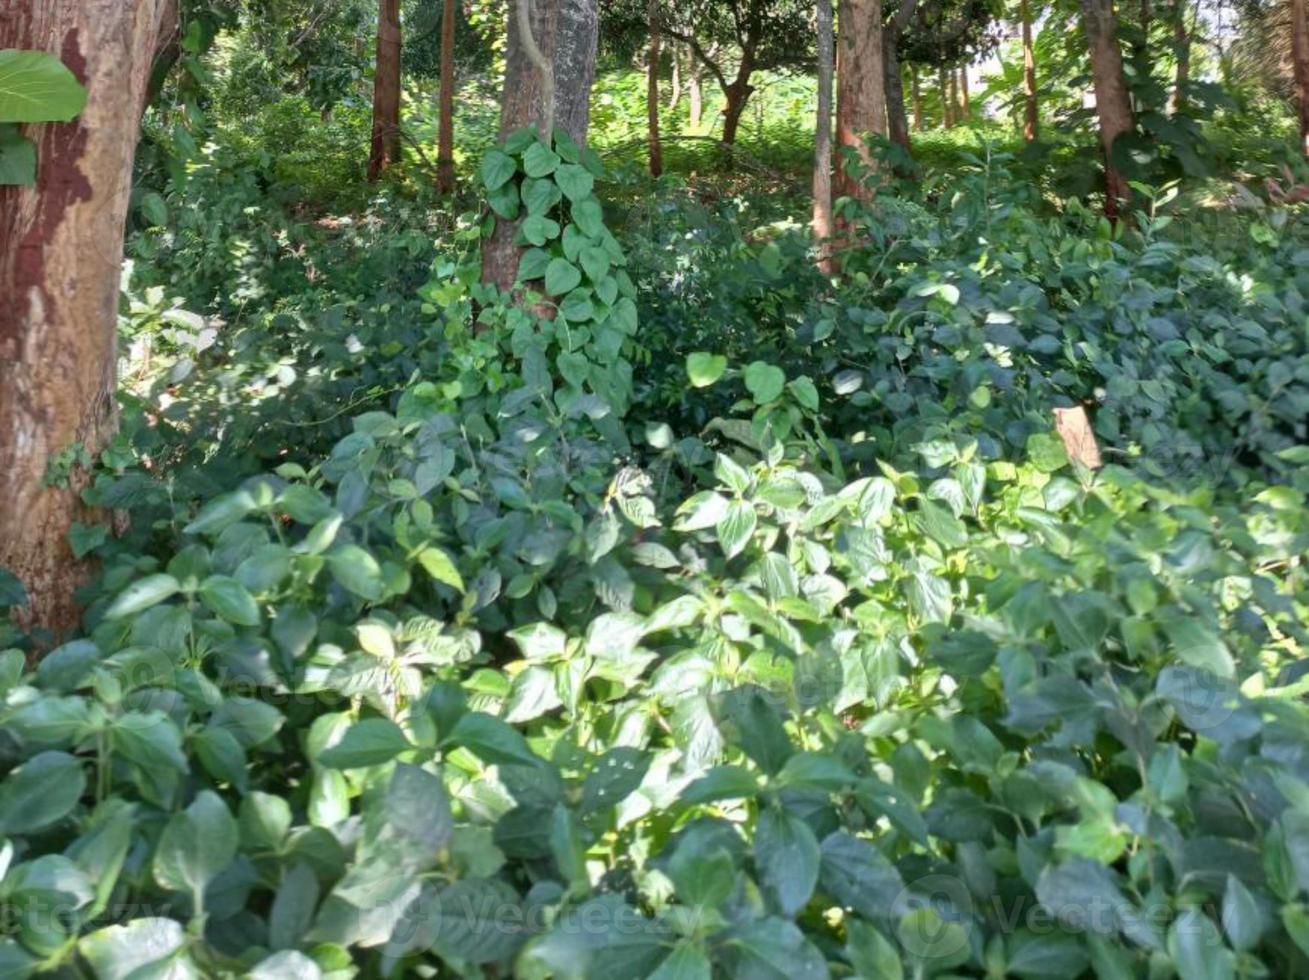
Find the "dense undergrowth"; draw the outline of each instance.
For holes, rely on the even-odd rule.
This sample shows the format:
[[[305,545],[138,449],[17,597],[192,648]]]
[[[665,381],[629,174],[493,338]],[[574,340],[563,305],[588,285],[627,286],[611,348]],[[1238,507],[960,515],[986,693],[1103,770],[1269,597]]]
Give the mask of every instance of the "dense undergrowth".
[[[82,527],[74,544],[103,563],[87,593],[87,633],[27,667],[22,636],[0,638],[2,836],[0,975],[199,976],[1120,977],[1296,976],[1309,972],[1309,722],[1303,699],[1309,517],[1309,231],[1302,208],[1198,209],[1192,196],[1139,188],[1135,220],[1114,229],[1073,199],[1055,205],[1019,175],[1025,161],[986,146],[849,208],[843,278],[820,277],[795,202],[673,176],[651,187],[560,140],[552,150],[521,133],[478,167],[480,208],[457,219],[392,186],[348,217],[306,210],[295,161],[253,168],[238,150],[209,146],[155,204],[169,215],[132,236],[123,433],[99,464],[91,500],[131,518],[126,531]],[[522,278],[548,301],[519,303],[479,284],[476,245],[495,217],[525,217]],[[1054,407],[1087,406],[1109,465],[1093,473],[1072,461],[1051,428]],[[0,580],[0,606],[22,597]]]

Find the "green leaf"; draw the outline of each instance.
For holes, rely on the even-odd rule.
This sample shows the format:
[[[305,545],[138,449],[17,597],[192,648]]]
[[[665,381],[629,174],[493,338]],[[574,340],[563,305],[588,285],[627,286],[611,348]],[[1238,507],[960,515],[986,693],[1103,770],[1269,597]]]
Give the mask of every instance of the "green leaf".
[[[248,974],[248,980],[321,980],[323,973],[317,963],[299,951],[286,949],[264,958],[252,968]]]
[[[784,917],[792,918],[805,907],[813,893],[819,875],[820,849],[812,830],[804,820],[779,807],[770,807],[760,814],[755,832],[754,858],[761,888],[772,904]]]
[[[783,392],[786,382],[786,377],[782,369],[762,361],[754,361],[745,369],[744,378],[746,387],[756,404],[765,405],[775,401]]]
[[[391,720],[379,717],[362,720],[351,726],[337,743],[320,753],[316,761],[322,766],[333,769],[350,769],[377,765],[391,760],[411,746],[402,729]]]
[[[86,778],[81,762],[64,752],[48,751],[35,755],[9,774],[0,784],[0,835],[25,834],[47,827],[68,815],[78,803],[85,788]]]
[[[594,185],[594,176],[584,167],[578,164],[568,163],[559,165],[555,173],[555,180],[560,188],[570,201],[576,202],[588,198],[592,193]]]
[[[346,590],[367,600],[376,601],[382,597],[385,587],[380,566],[371,553],[357,545],[345,545],[332,552],[328,557],[328,564],[334,579]]]
[[[583,783],[583,789],[579,812],[585,814],[615,806],[640,786],[651,764],[651,757],[642,750],[627,746],[619,746],[605,752],[597,761]]]
[[[538,214],[528,216],[522,223],[520,230],[523,237],[530,245],[541,246],[558,237],[560,229],[558,223],[553,220]]]
[[[729,504],[726,512],[715,528],[718,541],[728,559],[733,558],[744,550],[753,535],[757,525],[757,517],[753,503],[743,500],[733,500]]]
[[[582,233],[587,237],[593,239],[599,238],[604,233],[603,212],[599,202],[591,198],[574,202],[571,212],[572,218]]]
[[[261,620],[259,609],[255,600],[246,588],[234,578],[227,576],[215,575],[207,578],[200,586],[199,595],[201,600],[209,609],[226,622],[241,626],[258,626]]]
[[[756,687],[743,687],[719,695],[713,702],[715,721],[726,740],[738,746],[768,775],[777,775],[794,751],[779,715],[762,690]]]
[[[709,959],[701,945],[693,940],[687,940],[677,944],[654,972],[650,974],[648,980],[710,980],[712,972]]]
[[[37,149],[35,143],[20,134],[16,125],[0,124],[0,186],[24,186],[34,184],[37,178]]]
[[[823,889],[840,903],[867,918],[875,920],[897,913],[896,904],[905,889],[905,884],[896,866],[870,843],[843,831],[838,831],[826,836],[821,845],[820,878]]]
[[[707,853],[683,845],[675,851],[667,869],[679,899],[685,904],[693,908],[712,909],[722,906],[732,895],[736,888],[737,873],[731,854],[721,847]]]
[[[1048,433],[1034,433],[1028,436],[1026,443],[1027,456],[1032,465],[1043,472],[1055,472],[1068,464],[1069,460],[1066,448],[1058,436]]]
[[[0,123],[67,122],[79,115],[86,105],[87,92],[68,68],[57,58],[45,52],[9,49],[0,51]]]
[[[1222,903],[1221,916],[1223,928],[1234,948],[1239,951],[1251,950],[1256,946],[1266,928],[1264,916],[1255,898],[1241,881],[1230,873],[1227,877]]]
[[[497,190],[511,180],[517,171],[517,165],[513,158],[499,149],[491,149],[483,159],[480,168],[480,174],[484,185],[488,191]]]
[[[968,932],[959,922],[945,920],[934,908],[926,907],[914,910],[902,917],[897,927],[897,936],[906,952],[915,959],[929,965],[937,971],[961,964],[969,958],[970,950]]]
[[[131,977],[156,977],[177,980],[200,975],[185,968],[185,962],[174,958],[184,947],[186,938],[183,924],[170,918],[147,917],[135,919],[125,924],[106,927],[83,937],[78,943],[78,951],[90,965],[97,980],[127,980]]]
[[[180,591],[181,585],[174,577],[164,574],[155,574],[135,581],[118,595],[105,614],[107,620],[117,620],[143,611],[165,600]]]
[[[903,980],[904,973],[900,958],[894,945],[875,927],[860,919],[852,917],[845,920],[847,935],[846,954],[860,977],[884,980]]]
[[[682,792],[678,798],[687,805],[715,802],[720,800],[750,798],[758,794],[760,790],[758,778],[748,770],[742,767],[729,765],[715,767],[688,785]]]
[[[565,258],[554,258],[549,262],[545,274],[545,287],[548,294],[559,297],[569,292],[580,284],[582,276],[581,271]]]
[[[559,156],[546,147],[544,143],[537,142],[529,146],[523,156],[523,165],[524,171],[529,177],[538,178],[544,177],[555,172],[561,162]]]
[[[546,622],[538,622],[509,631],[508,636],[518,646],[524,657],[530,660],[546,660],[562,656],[566,649],[567,637],[563,631]]]
[[[453,560],[447,552],[435,546],[429,546],[419,554],[418,559],[423,568],[434,580],[449,586],[461,593],[465,591],[465,585],[461,575]]]
[[[238,827],[221,798],[211,791],[205,790],[200,792],[186,810],[173,815],[166,825],[160,837],[153,861],[154,877],[159,885],[170,890],[190,893],[197,902],[206,886],[235,859],[238,841]]]
[[[448,737],[448,741],[461,745],[490,764],[522,764],[533,766],[541,764],[542,760],[532,752],[523,736],[511,726],[497,718],[480,712],[472,712],[461,717]]]
[[[702,352],[693,352],[687,356],[686,365],[687,374],[692,386],[698,388],[707,387],[718,381],[726,371],[728,362],[725,356]]]
[[[1179,975],[1187,980],[1231,980],[1235,975],[1234,956],[1223,944],[1218,929],[1211,919],[1198,910],[1188,909],[1179,916],[1170,930],[1168,938],[1168,950],[1177,967]]]

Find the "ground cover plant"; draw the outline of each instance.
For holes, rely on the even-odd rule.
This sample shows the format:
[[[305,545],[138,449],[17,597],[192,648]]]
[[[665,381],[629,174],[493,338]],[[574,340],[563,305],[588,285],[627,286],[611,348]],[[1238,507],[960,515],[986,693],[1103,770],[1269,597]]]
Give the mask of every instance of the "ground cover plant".
[[[0,127],[107,111],[106,80],[121,70],[126,128],[0,130],[0,179],[32,187],[0,191],[0,243],[23,227],[29,262],[0,265],[0,352],[0,492],[0,755],[0,977],[271,978],[1253,978],[1309,975],[1309,570],[1309,194],[1293,116],[1295,73],[1248,52],[1299,6],[1244,12],[1235,48],[1206,16],[1110,21],[1132,123],[1107,143],[1103,9],[903,5],[877,14],[902,87],[860,62],[838,79],[834,201],[809,189],[825,60],[791,32],[804,4],[570,5],[303,3],[186,3],[136,75],[93,46],[22,56],[38,87],[0,69]],[[76,306],[58,255],[68,225],[84,297],[105,271],[107,362],[86,364],[95,311]],[[123,12],[70,3],[49,16],[100,38]],[[21,222],[56,205],[67,163],[87,182],[38,233]],[[30,350],[52,351],[66,398],[41,400],[44,365]],[[1051,80],[1043,104],[1023,83],[1023,23],[1032,70]],[[837,49],[848,36],[867,11],[837,8]],[[1096,453],[1057,423],[1085,417]],[[18,478],[36,444],[45,452],[31,486]],[[739,110],[739,133],[721,133],[728,100]]]

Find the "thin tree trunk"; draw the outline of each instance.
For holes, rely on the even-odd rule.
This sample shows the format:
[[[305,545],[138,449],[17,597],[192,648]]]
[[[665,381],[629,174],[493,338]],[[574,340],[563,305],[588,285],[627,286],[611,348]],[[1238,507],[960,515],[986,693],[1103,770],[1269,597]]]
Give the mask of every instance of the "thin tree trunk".
[[[401,59],[400,0],[379,0],[379,11],[373,98],[373,117],[370,155],[367,174],[370,181],[376,181],[400,156],[400,103]]]
[[[814,196],[812,226],[818,257],[819,269],[826,273],[832,272],[832,261],[828,244],[833,232],[832,205],[832,114],[835,47],[832,5],[831,0],[817,0],[817,41],[818,45],[817,110],[813,189]]]
[[[906,114],[903,72],[899,54],[899,43],[913,16],[918,0],[901,0],[895,15],[884,29],[884,68],[886,79],[886,97],[888,109],[888,127],[890,138],[904,149],[907,154],[912,152],[908,120]]]
[[[1029,0],[1020,0],[1020,12],[1024,69],[1024,136],[1026,141],[1031,142],[1037,140],[1039,124],[1039,109],[1036,82],[1035,59],[1032,32],[1032,21]]]
[[[512,0],[508,30],[500,134],[502,140],[518,129],[534,125],[567,133],[579,146],[585,143],[589,122],[590,93],[594,77],[598,30],[598,0]],[[517,223],[498,219],[493,235],[484,241],[482,279],[507,291],[515,284],[520,250],[515,243]],[[534,62],[533,54],[541,54],[546,70]],[[530,25],[530,37],[524,37],[523,19]]]
[[[870,134],[887,135],[887,120],[882,13],[880,0],[839,0],[839,35],[837,41],[837,139],[839,147],[855,149],[862,168],[851,167],[848,153],[843,152],[837,170],[836,191],[839,196],[849,196],[867,200],[871,198],[871,186],[860,180],[858,169],[871,170],[875,162],[865,138]]]
[[[964,121],[971,121],[972,118],[967,65],[960,67],[958,74],[959,80],[961,114]]]
[[[42,50],[58,56],[89,91],[87,107],[75,122],[26,126],[26,133],[38,146],[38,181],[31,187],[0,187],[0,502],[0,564],[22,580],[32,602],[21,621],[61,636],[75,628],[79,618],[73,592],[90,574],[89,566],[76,560],[67,539],[74,522],[94,519],[79,497],[88,482],[82,470],[56,474],[50,464],[70,449],[94,456],[102,449],[115,428],[116,333],[124,224],[130,193],[133,159],[165,0],[42,0],[10,7],[9,16],[0,16],[0,48]]]
[[[661,43],[659,19],[659,0],[649,0],[648,11],[650,36],[649,61],[647,72],[647,106],[649,145],[649,167],[652,176],[659,177],[663,171],[662,150],[660,140],[658,78],[661,53]]]
[[[1187,109],[1187,88],[1189,84],[1191,45],[1191,37],[1186,20],[1187,0],[1174,0],[1173,33],[1176,65],[1174,83],[1171,101],[1171,111],[1175,114],[1183,112]]]
[[[439,122],[438,170],[438,189],[441,194],[452,194],[455,187],[453,118],[454,82],[454,50],[456,19],[456,0],[444,0],[442,17]]]
[[[682,53],[679,46],[674,45],[672,49],[670,88],[669,100],[667,108],[670,113],[675,110],[680,101],[682,90],[682,76],[681,71]]]
[[[1105,159],[1106,189],[1105,215],[1112,221],[1116,221],[1122,206],[1131,196],[1126,180],[1113,163],[1113,146],[1119,136],[1133,131],[1135,124],[1125,77],[1121,51],[1117,37],[1117,23],[1111,0],[1082,0],[1084,27],[1088,42],[1097,110]]]
[[[700,134],[703,116],[703,90],[701,78],[701,66],[692,58],[688,66],[687,79],[688,99],[688,129],[693,134]]]
[[[1292,36],[1292,54],[1297,103],[1300,125],[1301,151],[1309,157],[1309,14],[1305,0],[1291,0]]]
[[[957,77],[953,69],[948,69],[946,80],[946,128],[952,128],[959,123],[958,106]]]
[[[911,93],[913,109],[913,131],[921,131],[924,127],[923,102],[917,64],[910,64]]]

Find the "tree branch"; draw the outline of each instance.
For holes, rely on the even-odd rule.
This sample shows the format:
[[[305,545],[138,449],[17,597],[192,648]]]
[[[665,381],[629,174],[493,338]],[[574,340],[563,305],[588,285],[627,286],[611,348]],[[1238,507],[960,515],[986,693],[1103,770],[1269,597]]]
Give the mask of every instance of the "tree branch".
[[[517,12],[519,40],[528,59],[540,73],[542,101],[541,135],[548,147],[552,144],[555,103],[555,82],[553,68],[538,46],[532,30],[532,13],[531,0],[517,0],[516,6]]]

